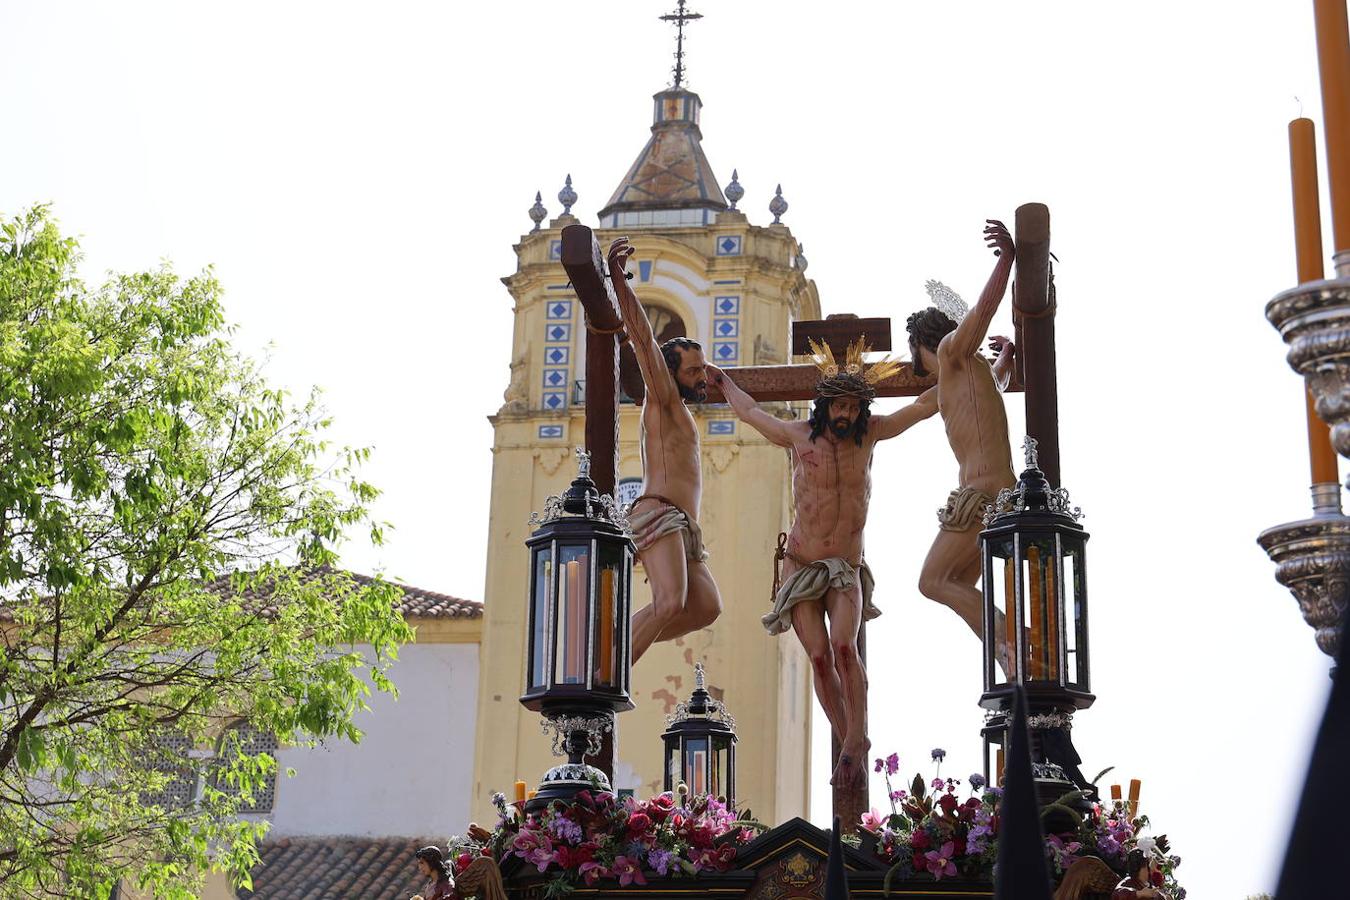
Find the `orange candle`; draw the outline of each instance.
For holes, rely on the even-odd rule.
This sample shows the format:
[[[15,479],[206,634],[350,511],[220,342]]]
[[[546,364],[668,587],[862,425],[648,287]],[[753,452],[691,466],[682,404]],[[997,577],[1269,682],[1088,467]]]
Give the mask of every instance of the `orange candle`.
[[[1122,790],[1121,785],[1117,784],[1110,785],[1111,798],[1113,802],[1120,802],[1122,798]]]
[[[1131,779],[1129,789],[1129,813],[1132,818],[1138,816],[1138,805],[1141,783],[1140,779]]]
[[[1004,779],[1005,751],[1000,747],[996,753],[996,785],[1001,786]]]
[[[1323,255],[1314,124],[1309,118],[1298,118],[1289,123],[1289,133],[1297,273],[1300,284],[1324,278]],[[1330,439],[1329,427],[1316,414],[1312,392],[1305,389],[1306,412],[1312,484],[1339,483],[1337,458]]]
[[[598,685],[613,686],[615,665],[614,656],[614,608],[616,604],[614,593],[614,569],[602,568],[600,574],[598,641],[599,655],[595,680]]]
[[[526,798],[526,782],[518,780],[515,783],[515,802],[519,804],[524,802]]]
[[[1337,253],[1338,272],[1343,260],[1340,252],[1350,250],[1350,42],[1348,36],[1346,0],[1314,0],[1314,16],[1323,110],[1332,213],[1334,249]]]
[[[580,560],[571,560],[566,563],[567,586],[563,683],[581,683],[584,679],[583,661],[584,649],[585,611],[584,578]]]

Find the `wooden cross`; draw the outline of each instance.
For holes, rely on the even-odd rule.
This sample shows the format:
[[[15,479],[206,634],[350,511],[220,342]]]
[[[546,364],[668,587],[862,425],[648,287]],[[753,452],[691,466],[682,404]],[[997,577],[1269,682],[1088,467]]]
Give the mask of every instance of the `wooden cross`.
[[[1019,206],[1015,216],[1016,258],[1013,310],[1018,357],[1018,384],[1025,384],[1028,433],[1038,441],[1042,468],[1053,486],[1059,486],[1057,395],[1054,347],[1054,298],[1049,253],[1049,211],[1043,204]],[[619,334],[622,326],[615,294],[599,244],[590,229],[578,223],[562,229],[562,262],[586,314],[587,330],[585,427],[587,448],[592,453],[592,476],[602,492],[613,493],[618,464]],[[843,359],[849,344],[861,336],[873,351],[891,351],[891,324],[889,318],[861,318],[845,314],[818,320],[794,322],[790,346],[794,355],[806,355],[810,338],[826,343],[837,358]],[[737,384],[758,402],[814,400],[820,375],[814,364],[739,367],[728,370]],[[908,362],[897,373],[875,385],[878,397],[917,396],[937,381],[934,377],[918,378]],[[833,811],[852,833],[869,805],[867,789],[833,788]],[[595,764],[612,778],[613,748],[607,734],[604,751]],[[858,643],[860,658],[866,663],[866,629],[860,624]],[[726,402],[715,384],[709,383],[707,403]],[[837,737],[832,741],[832,758],[837,759],[840,749]]]

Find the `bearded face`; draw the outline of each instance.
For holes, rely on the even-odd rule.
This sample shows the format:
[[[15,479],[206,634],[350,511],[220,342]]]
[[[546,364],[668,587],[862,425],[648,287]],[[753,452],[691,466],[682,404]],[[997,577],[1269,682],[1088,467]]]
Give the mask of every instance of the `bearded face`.
[[[682,349],[679,368],[674,372],[677,385],[681,397],[685,402],[702,403],[707,400],[707,382],[705,357],[701,349]]]
[[[829,406],[829,420],[828,425],[831,432],[836,438],[842,439],[847,437],[852,433],[860,411],[860,404],[858,399],[853,397],[840,397],[831,400]]]

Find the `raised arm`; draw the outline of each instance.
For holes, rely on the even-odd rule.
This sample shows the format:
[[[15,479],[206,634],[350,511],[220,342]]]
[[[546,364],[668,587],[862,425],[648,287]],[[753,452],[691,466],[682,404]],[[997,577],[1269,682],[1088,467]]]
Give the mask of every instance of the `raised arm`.
[[[624,237],[612,242],[608,252],[608,264],[626,334],[634,352],[649,397],[658,403],[668,403],[679,397],[677,387],[653,334],[645,312],[629,285],[625,273],[626,262],[635,250]]]
[[[944,340],[943,347],[953,356],[964,359],[974,355],[978,351],[1006,291],[1014,259],[1014,241],[1006,227],[998,220],[986,220],[985,239],[998,258],[994,268],[977,302],[950,337]]]
[[[771,442],[779,446],[790,447],[794,442],[792,423],[778,419],[759,407],[751,396],[737,386],[728,374],[719,367],[708,362],[706,369],[710,377],[719,387],[727,401],[735,411],[740,419],[748,424]]]
[[[937,386],[928,389],[911,403],[887,415],[874,417],[870,420],[869,429],[877,441],[885,440],[896,437],[912,426],[938,412],[937,397]]]

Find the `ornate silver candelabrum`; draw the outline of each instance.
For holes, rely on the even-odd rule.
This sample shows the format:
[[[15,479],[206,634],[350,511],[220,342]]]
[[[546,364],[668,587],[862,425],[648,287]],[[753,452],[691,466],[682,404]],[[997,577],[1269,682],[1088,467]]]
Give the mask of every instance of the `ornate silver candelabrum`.
[[[1339,454],[1350,458],[1350,277],[1307,282],[1277,295],[1267,304],[1266,315],[1290,347],[1286,358],[1293,369],[1303,376],[1314,398],[1316,413],[1330,426],[1333,445]],[[1317,644],[1326,653],[1335,657],[1341,640],[1341,629],[1350,589],[1350,518],[1342,513],[1339,483],[1313,484],[1313,517],[1268,528],[1257,540],[1277,565],[1276,579],[1293,593],[1308,624],[1315,628]]]

